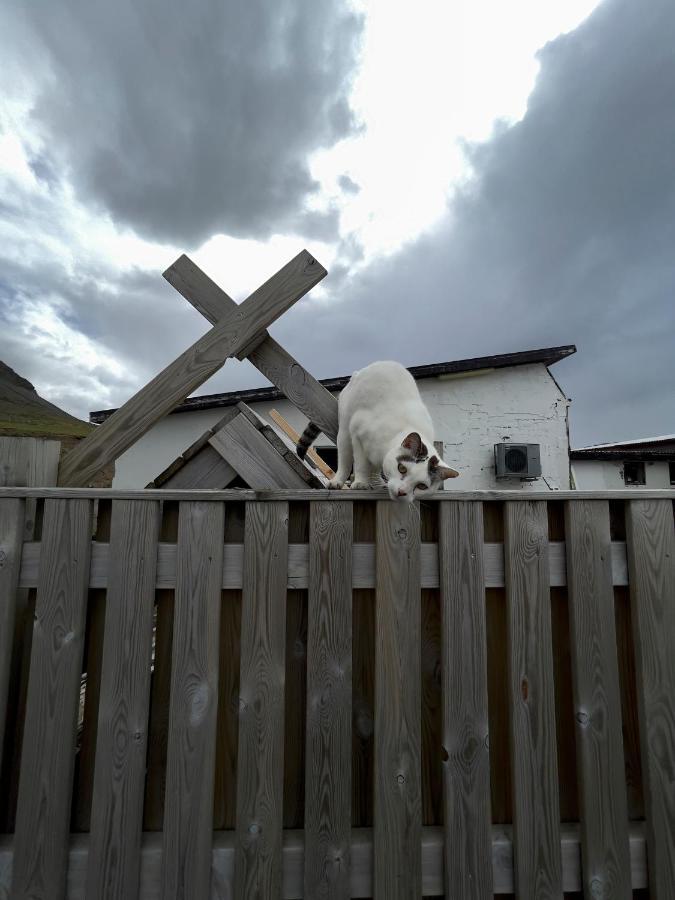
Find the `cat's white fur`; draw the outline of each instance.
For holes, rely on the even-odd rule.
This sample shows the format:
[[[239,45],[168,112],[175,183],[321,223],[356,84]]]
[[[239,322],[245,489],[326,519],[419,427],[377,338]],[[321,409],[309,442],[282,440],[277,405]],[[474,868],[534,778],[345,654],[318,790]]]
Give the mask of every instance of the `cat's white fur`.
[[[459,474],[440,460],[434,450],[434,430],[431,417],[421,398],[415,380],[403,366],[393,361],[380,361],[354,373],[339,397],[338,471],[330,483],[331,488],[345,488],[353,466],[354,474],[351,489],[368,489],[372,474],[383,472],[391,498],[410,502],[428,495],[438,489],[446,478]]]

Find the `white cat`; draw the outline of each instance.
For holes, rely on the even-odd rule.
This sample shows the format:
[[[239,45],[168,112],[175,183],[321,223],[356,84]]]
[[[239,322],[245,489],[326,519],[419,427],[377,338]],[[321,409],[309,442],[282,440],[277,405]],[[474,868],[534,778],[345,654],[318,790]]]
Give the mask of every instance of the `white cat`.
[[[457,477],[459,473],[445,464],[433,451],[434,430],[430,415],[420,396],[415,380],[403,366],[395,362],[383,361],[374,363],[354,373],[339,397],[338,470],[328,486],[337,489],[345,487],[353,466],[354,475],[351,490],[369,489],[371,476],[379,472],[385,481],[391,498],[411,502],[435,492],[447,478]],[[318,430],[310,423],[298,445],[298,452],[302,457]]]

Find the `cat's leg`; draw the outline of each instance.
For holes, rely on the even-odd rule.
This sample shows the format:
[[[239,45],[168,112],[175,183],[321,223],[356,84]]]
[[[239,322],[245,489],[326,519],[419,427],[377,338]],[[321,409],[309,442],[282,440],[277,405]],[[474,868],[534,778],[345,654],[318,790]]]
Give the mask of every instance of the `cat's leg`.
[[[347,481],[352,471],[353,457],[352,441],[348,429],[340,426],[337,437],[338,463],[338,468],[336,474],[329,482],[329,488],[334,489],[339,489],[343,487]]]
[[[354,479],[351,485],[351,489],[356,490],[365,490],[370,489],[371,466],[360,441],[356,437],[352,437],[352,441],[354,457]]]

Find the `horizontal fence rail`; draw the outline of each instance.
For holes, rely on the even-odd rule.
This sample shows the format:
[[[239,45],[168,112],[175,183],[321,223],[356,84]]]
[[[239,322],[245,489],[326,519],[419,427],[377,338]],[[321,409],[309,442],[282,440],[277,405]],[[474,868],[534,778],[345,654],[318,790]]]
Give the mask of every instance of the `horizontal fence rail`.
[[[675,869],[675,492],[448,492],[420,505],[397,504],[377,492],[133,491],[0,488],[0,900],[196,898],[387,898],[459,897],[478,900],[505,893],[533,900],[579,891],[588,897],[630,898],[645,887],[654,900],[672,898]]]

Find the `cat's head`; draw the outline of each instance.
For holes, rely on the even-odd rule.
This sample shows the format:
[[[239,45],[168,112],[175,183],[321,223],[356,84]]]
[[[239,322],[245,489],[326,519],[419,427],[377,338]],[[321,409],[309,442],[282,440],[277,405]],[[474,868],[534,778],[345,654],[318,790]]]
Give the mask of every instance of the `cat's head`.
[[[387,484],[387,488],[392,499],[407,502],[423,499],[439,489],[445,479],[457,477],[459,473],[442,462],[436,454],[429,457],[427,448],[418,432],[411,432],[403,441],[401,446],[388,452],[383,462],[383,471]]]

